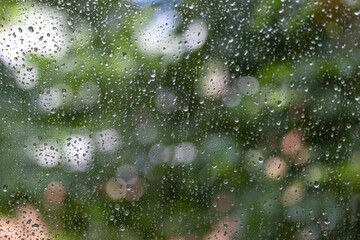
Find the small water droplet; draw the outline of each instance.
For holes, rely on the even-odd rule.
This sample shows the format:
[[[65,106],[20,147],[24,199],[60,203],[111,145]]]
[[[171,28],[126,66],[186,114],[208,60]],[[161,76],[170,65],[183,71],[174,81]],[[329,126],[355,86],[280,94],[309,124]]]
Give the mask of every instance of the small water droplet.
[[[32,228],[39,228],[39,224],[34,224],[33,223]]]
[[[150,72],[152,72],[150,76],[153,78],[157,77],[156,76],[156,70],[155,69],[151,69],[153,70]]]
[[[126,225],[122,224],[120,226],[120,231],[125,231],[125,226]]]

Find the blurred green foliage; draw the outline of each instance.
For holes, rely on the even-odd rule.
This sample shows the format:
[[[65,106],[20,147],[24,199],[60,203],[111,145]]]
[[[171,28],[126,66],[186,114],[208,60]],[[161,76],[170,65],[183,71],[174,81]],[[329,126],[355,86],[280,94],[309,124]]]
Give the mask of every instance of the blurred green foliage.
[[[63,23],[69,43],[63,57],[49,57],[34,53],[25,56],[27,62],[36,65],[39,70],[38,85],[26,91],[15,84],[14,69],[3,61],[0,72],[1,158],[0,184],[4,190],[0,192],[0,209],[3,215],[15,216],[14,209],[23,201],[30,202],[38,208],[54,239],[169,239],[181,236],[186,239],[214,239],[217,223],[225,222],[228,227],[220,226],[219,239],[359,239],[359,119],[359,69],[360,63],[358,39],[360,35],[359,3],[355,1],[287,1],[279,0],[235,1],[157,1],[144,7],[129,1],[55,1],[45,0],[28,3],[17,1],[1,1],[1,33],[17,20],[22,13],[35,6],[46,6],[65,14],[67,21]],[[92,166],[84,171],[71,171],[66,165],[66,156],[54,167],[41,167],[29,152],[42,142],[50,141],[60,148],[66,148],[64,144],[71,136],[89,136],[91,140],[103,129],[115,129],[121,137],[121,147],[110,153],[95,151],[92,155]],[[178,14],[169,34],[171,39],[185,32],[194,20],[202,20],[207,31],[207,39],[201,47],[191,50],[184,50],[185,41],[175,42],[179,47],[171,51],[171,45],[160,45],[164,48],[156,53],[141,48],[142,33],[167,7]],[[202,89],[210,74],[214,80],[222,70],[226,84],[238,92],[241,77],[250,76],[257,78],[260,90],[250,94],[243,93],[231,96],[242,101],[234,106],[228,106],[222,96],[212,95]],[[144,191],[139,197],[111,197],[107,191],[109,180],[117,176],[120,168],[126,165],[134,166],[137,178],[142,180],[140,189]],[[295,156],[285,153],[283,145],[287,135],[293,128],[301,132],[304,164]],[[61,90],[67,100],[55,109],[41,110],[39,97],[54,86]],[[43,193],[50,182],[59,181],[64,185],[66,196],[57,207],[47,205]],[[287,165],[285,176],[273,179],[268,173],[268,161],[274,157],[280,157]],[[174,110],[163,109],[158,101],[161,90],[176,95],[176,106]],[[284,197],[291,186],[302,186],[293,195],[300,194],[294,203],[287,205]],[[190,163],[185,161],[193,154],[192,149],[197,153]],[[162,149],[152,156],[151,149]],[[5,39],[0,40],[3,52]]]

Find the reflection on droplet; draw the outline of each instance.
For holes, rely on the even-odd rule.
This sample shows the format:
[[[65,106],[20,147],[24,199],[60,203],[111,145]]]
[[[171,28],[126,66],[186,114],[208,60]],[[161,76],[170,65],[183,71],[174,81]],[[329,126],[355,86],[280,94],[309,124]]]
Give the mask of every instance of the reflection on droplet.
[[[115,206],[115,210],[119,211],[120,209],[120,204],[116,204]]]
[[[126,230],[125,226],[126,225],[122,224],[120,226],[120,231],[122,231],[122,232]]]
[[[35,228],[39,228],[39,224],[33,224],[31,227],[37,229]]]

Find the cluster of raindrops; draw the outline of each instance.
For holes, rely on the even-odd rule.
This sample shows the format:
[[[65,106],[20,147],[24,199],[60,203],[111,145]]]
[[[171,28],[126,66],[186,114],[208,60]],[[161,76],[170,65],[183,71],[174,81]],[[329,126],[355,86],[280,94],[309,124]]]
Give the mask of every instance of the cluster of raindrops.
[[[159,6],[155,9],[154,18],[145,26],[139,32],[137,38],[139,47],[145,54],[159,55],[163,55],[169,58],[179,56],[187,52],[191,52],[202,47],[206,41],[208,33],[208,28],[206,22],[200,19],[192,19],[187,28],[183,33],[177,34],[175,30],[181,24],[181,17],[174,8],[174,4],[162,1]]]
[[[64,23],[66,19],[63,13],[54,8],[43,6],[28,4],[22,13],[11,17],[15,20],[7,19],[0,34],[0,58],[2,62],[12,70],[18,87],[27,90],[34,88],[38,83],[40,79],[39,67],[33,63],[33,57],[43,57],[51,59],[58,59],[65,56],[69,42],[69,32]]]
[[[284,1],[280,0],[207,2],[178,0],[44,1],[31,3],[7,1],[1,14],[0,35],[1,125],[0,144],[3,157],[0,161],[4,166],[0,175],[0,239],[14,239],[65,238],[101,239],[108,233],[111,239],[331,239],[358,232],[360,157],[358,148],[360,100],[357,80],[359,75],[360,2],[349,0]]]
[[[97,152],[104,154],[115,154],[122,147],[122,138],[115,129],[106,129],[98,131],[94,134],[74,134],[66,135],[66,131],[60,134],[61,139],[51,139],[45,140],[37,138],[30,138],[26,140],[25,151],[39,166],[46,168],[63,167],[68,170],[74,172],[79,172],[88,171],[92,167],[94,159],[94,154]]]

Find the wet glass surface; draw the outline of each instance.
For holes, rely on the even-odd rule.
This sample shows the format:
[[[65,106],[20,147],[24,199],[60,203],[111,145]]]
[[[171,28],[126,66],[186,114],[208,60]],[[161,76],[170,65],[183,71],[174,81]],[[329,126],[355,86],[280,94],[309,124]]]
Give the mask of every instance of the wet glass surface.
[[[252,1],[134,0],[69,0],[10,1],[2,0],[0,11],[0,239],[185,239],[359,239],[360,173],[360,45],[360,2],[356,0],[256,0]]]

